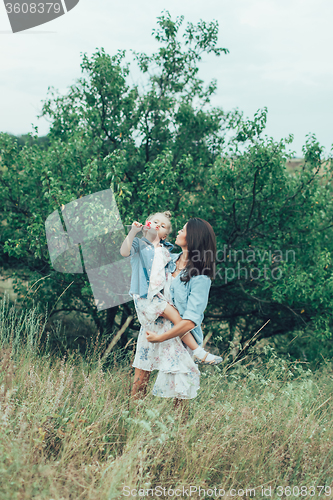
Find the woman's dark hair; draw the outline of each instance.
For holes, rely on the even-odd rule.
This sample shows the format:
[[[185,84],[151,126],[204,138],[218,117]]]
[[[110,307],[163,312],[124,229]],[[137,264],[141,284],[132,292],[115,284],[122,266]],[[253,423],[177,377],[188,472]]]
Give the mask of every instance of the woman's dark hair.
[[[214,231],[211,225],[205,220],[198,218],[190,218],[186,226],[186,236],[188,252],[188,262],[184,270],[180,279],[184,282],[188,282],[193,276],[201,275],[205,275],[211,278],[214,277],[216,253],[216,239]]]

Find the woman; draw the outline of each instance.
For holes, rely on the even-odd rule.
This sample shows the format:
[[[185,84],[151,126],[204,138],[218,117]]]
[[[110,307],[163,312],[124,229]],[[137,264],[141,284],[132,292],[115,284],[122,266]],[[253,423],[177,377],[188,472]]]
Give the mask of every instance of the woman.
[[[214,231],[208,222],[198,218],[192,218],[178,233],[175,243],[183,249],[181,253],[172,255],[174,262],[170,287],[170,296],[182,319],[177,325],[173,326],[171,322],[161,317],[153,324],[150,330],[146,332],[144,327],[141,327],[138,339],[136,354],[134,359],[135,375],[132,392],[133,398],[145,393],[151,370],[158,369],[159,373],[154,386],[153,394],[165,397],[174,397],[178,399],[190,399],[196,396],[199,385],[200,373],[191,356],[192,351],[186,349],[181,340],[190,330],[200,346],[203,340],[201,327],[204,311],[207,305],[209,292],[214,271],[214,265],[216,253],[216,241]],[[163,291],[168,294],[168,289]]]

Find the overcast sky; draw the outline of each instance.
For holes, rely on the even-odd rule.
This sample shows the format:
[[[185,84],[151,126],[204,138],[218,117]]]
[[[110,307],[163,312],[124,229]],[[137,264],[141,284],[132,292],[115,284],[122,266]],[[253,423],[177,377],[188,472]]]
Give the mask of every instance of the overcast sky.
[[[157,47],[151,33],[156,24],[156,19],[164,9],[169,10],[173,18],[184,14],[186,20],[195,23],[202,19],[206,21],[219,20],[219,45],[230,50],[228,55],[204,57],[200,75],[207,83],[213,78],[217,78],[218,88],[213,104],[228,110],[237,107],[251,118],[258,108],[268,107],[268,122],[267,133],[277,140],[291,133],[296,137],[292,147],[300,157],[306,134],[315,133],[319,141],[329,153],[333,139],[333,101],[332,97],[333,79],[333,32],[332,28],[333,0],[207,0],[200,2],[167,0],[124,0],[115,2],[110,0],[80,0],[79,4],[64,16],[42,26],[20,33],[12,34],[3,2],[0,3],[0,130],[19,135],[33,130],[31,124],[38,125],[40,135],[48,132],[48,122],[36,119],[50,85],[63,92],[80,76],[81,52],[90,54],[102,46],[110,55],[121,49],[151,52]]]

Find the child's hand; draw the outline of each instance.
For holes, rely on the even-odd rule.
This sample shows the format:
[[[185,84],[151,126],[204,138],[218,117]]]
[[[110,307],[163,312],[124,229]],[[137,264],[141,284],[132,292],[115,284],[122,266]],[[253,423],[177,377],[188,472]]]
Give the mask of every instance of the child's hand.
[[[143,225],[140,223],[136,221],[135,220],[132,224],[131,231],[132,231],[136,234],[137,233],[141,230]]]
[[[148,341],[153,343],[160,342],[161,340],[159,335],[153,332],[147,330],[146,333],[146,337]]]

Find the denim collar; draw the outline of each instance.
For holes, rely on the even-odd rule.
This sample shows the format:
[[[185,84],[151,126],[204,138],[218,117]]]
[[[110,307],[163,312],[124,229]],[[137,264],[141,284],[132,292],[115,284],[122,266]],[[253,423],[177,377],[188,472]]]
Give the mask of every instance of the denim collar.
[[[174,245],[169,242],[164,240],[160,240],[160,244],[164,246],[171,251],[174,247]],[[148,238],[142,237],[141,240],[145,241],[147,244],[152,245],[152,242],[147,239]]]

